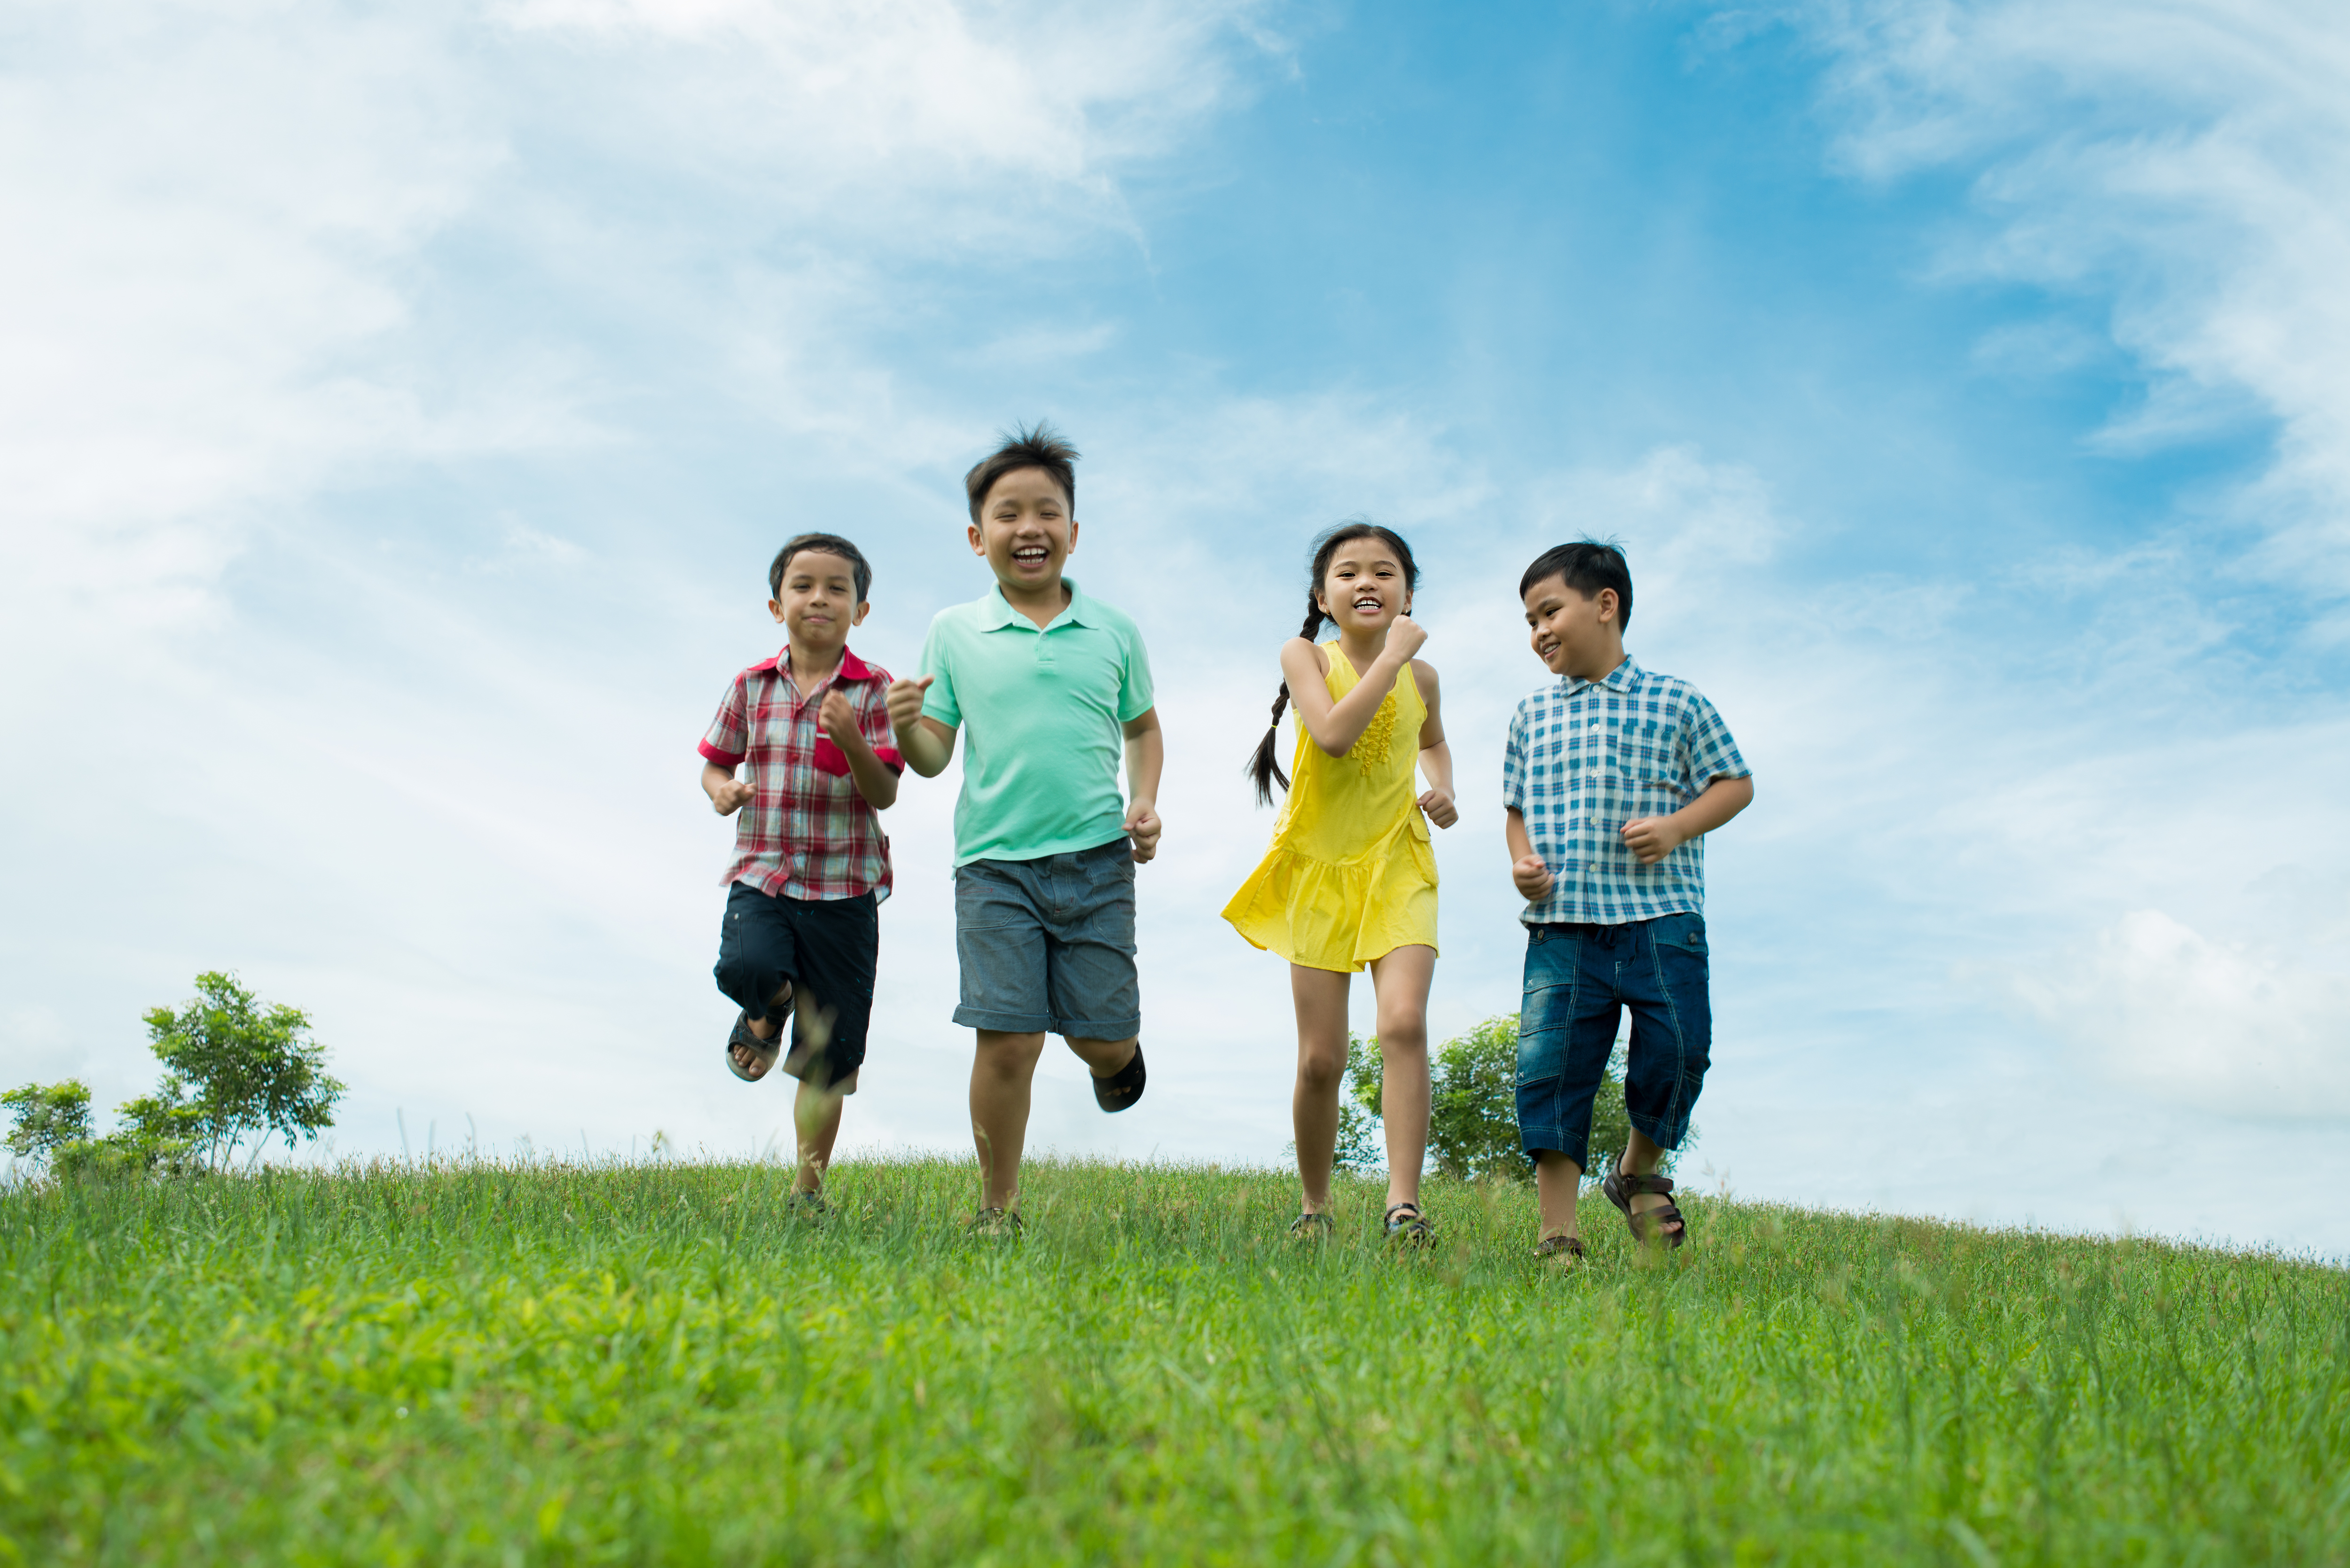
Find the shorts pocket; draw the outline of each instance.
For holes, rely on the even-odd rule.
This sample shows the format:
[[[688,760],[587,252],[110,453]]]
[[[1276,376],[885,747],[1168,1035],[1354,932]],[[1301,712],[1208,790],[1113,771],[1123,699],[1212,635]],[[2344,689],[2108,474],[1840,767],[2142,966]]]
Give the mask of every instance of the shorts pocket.
[[[1027,894],[1009,878],[983,868],[985,862],[975,862],[957,868],[955,875],[955,914],[958,931],[975,931],[1030,926],[1039,923]]]

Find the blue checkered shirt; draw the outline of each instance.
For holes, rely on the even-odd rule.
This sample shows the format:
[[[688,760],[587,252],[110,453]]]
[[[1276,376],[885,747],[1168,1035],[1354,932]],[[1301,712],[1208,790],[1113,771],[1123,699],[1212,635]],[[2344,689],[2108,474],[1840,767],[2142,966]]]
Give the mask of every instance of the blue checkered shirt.
[[[1656,865],[1641,866],[1620,835],[1627,820],[1669,815],[1695,799],[1713,778],[1751,774],[1719,712],[1691,684],[1644,670],[1628,658],[1597,682],[1565,678],[1521,700],[1510,723],[1503,769],[1504,804],[1523,817],[1534,851],[1554,874],[1553,891],[1521,914],[1523,923],[1619,924],[1703,909],[1702,837],[1680,845]]]

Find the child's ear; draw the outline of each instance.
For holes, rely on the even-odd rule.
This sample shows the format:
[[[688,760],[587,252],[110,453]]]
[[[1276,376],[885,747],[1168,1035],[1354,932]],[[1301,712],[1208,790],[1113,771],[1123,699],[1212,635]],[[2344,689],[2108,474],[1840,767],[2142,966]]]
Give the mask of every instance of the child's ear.
[[[778,623],[783,623],[785,619],[785,608],[780,599],[770,599],[767,604],[772,618]]]
[[[853,608],[851,624],[853,628],[860,626],[868,614],[870,607],[868,602],[860,600]]]
[[[974,523],[968,527],[968,540],[974,555],[983,557],[987,554],[983,535],[978,524]]]

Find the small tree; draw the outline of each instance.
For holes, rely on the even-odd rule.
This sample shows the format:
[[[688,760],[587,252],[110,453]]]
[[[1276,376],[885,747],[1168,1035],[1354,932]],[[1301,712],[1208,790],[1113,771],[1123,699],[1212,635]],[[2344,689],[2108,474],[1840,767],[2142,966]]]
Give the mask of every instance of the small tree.
[[[91,1137],[90,1090],[79,1081],[70,1079],[53,1085],[27,1085],[0,1096],[0,1104],[7,1107],[14,1122],[4,1144],[11,1155],[36,1163],[51,1163],[62,1148],[86,1142]]]
[[[271,1133],[282,1135],[290,1149],[302,1136],[313,1138],[332,1123],[332,1109],[347,1086],[324,1072],[325,1049],[310,1037],[308,1015],[289,1005],[264,1006],[232,975],[211,971],[196,977],[197,998],[179,1011],[157,1007],[145,1015],[154,1053],[168,1070],[157,1094],[120,1107],[140,1137],[158,1146],[183,1138],[194,1159],[207,1169],[224,1169],[245,1139],[254,1140],[248,1165],[257,1159]]]
[[[1487,1020],[1438,1049],[1432,1061],[1429,1154],[1438,1169],[1455,1178],[1531,1177],[1531,1163],[1523,1153],[1516,1112],[1518,1016],[1503,1014]],[[1347,1095],[1342,1096],[1340,1137],[1341,1164],[1352,1137],[1366,1158],[1350,1168],[1370,1168],[1375,1161],[1383,1065],[1375,1044],[1357,1037],[1350,1040]],[[1619,1162],[1631,1131],[1624,1096],[1625,1044],[1617,1040],[1595,1097],[1586,1180],[1597,1181]],[[1669,1172],[1676,1162],[1676,1153],[1668,1150],[1661,1167]]]

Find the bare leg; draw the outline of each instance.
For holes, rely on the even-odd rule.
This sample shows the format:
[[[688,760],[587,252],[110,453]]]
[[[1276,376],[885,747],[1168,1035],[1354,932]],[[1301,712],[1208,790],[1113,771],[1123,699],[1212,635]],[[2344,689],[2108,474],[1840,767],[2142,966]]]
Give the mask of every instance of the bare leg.
[[[1024,1148],[1025,1129],[1030,1112],[1033,1075],[1045,1039],[1043,1032],[1016,1033],[982,1029],[976,1032],[976,1050],[968,1098],[983,1181],[983,1208],[1011,1209],[1017,1196],[1019,1168]]]
[[[1113,1076],[1130,1063],[1139,1045],[1139,1036],[1129,1036],[1118,1041],[1076,1038],[1065,1039],[1071,1051],[1086,1063],[1093,1077],[1105,1078]]]
[[[796,1092],[794,1111],[799,1164],[792,1190],[795,1193],[819,1191],[840,1125],[845,1096],[835,1089],[821,1088],[803,1080]]]
[[[1351,978],[1348,973],[1291,965],[1292,986],[1298,1036],[1298,1065],[1293,1094],[1293,1115],[1304,1212],[1327,1213],[1339,1115],[1339,1099],[1347,1054],[1347,999]]]
[[[1369,964],[1378,1002],[1378,1038],[1382,1059],[1382,1113],[1388,1160],[1388,1206],[1418,1203],[1428,1135],[1430,1091],[1425,1011],[1436,955],[1434,950],[1422,944],[1396,949]]]
[[[1664,1153],[1662,1147],[1636,1128],[1631,1131],[1629,1143],[1618,1168],[1628,1174],[1654,1174],[1661,1163]],[[1636,1214],[1666,1206],[1672,1201],[1667,1194],[1638,1193],[1630,1199],[1630,1209]],[[1661,1234],[1670,1235],[1684,1228],[1679,1223],[1668,1220],[1661,1229]]]
[[[1577,1206],[1582,1173],[1581,1168],[1556,1150],[1540,1150],[1534,1156],[1535,1174],[1540,1218],[1539,1241],[1555,1237],[1575,1237],[1577,1233]]]

